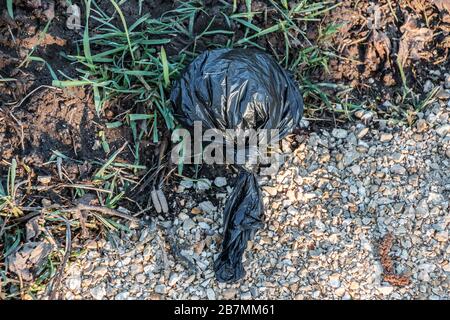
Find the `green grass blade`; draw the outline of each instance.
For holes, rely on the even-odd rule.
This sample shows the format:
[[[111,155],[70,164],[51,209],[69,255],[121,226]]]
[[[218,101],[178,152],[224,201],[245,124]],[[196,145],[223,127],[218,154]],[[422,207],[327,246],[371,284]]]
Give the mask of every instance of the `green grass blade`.
[[[12,19],[14,19],[13,8],[13,0],[6,0],[7,9],[8,13]]]
[[[13,195],[15,187],[16,172],[17,168],[17,163],[15,159],[12,159],[12,160],[8,175],[8,183],[7,181],[8,187],[8,193],[11,197]]]
[[[122,12],[119,6],[114,0],[110,0],[114,7],[117,12],[118,13],[124,28],[124,32],[125,32],[129,48],[132,60],[135,61],[135,57],[134,56],[129,33],[127,26],[126,21]]]
[[[153,116],[154,115],[144,114],[128,114],[130,121],[134,121],[145,120],[151,119]]]
[[[170,85],[169,70],[169,66],[165,49],[163,48],[165,47],[161,47],[161,51],[160,56],[163,68],[163,74],[165,86],[166,88]]]
[[[95,178],[99,178],[103,177],[106,170],[115,160],[119,154],[123,151],[123,148],[121,148],[115,152],[108,160],[99,170],[96,174],[95,177]]]
[[[86,3],[86,18],[85,27],[83,35],[83,49],[85,57],[88,62],[91,66],[94,66],[93,62],[90,48],[89,29],[89,18],[90,14],[91,0],[87,0]],[[94,67],[90,68],[94,70]]]
[[[56,74],[52,68],[49,63],[42,58],[40,57],[31,56],[30,55],[29,60],[34,61],[41,62],[45,64],[49,71],[52,77],[53,81],[58,81]]]

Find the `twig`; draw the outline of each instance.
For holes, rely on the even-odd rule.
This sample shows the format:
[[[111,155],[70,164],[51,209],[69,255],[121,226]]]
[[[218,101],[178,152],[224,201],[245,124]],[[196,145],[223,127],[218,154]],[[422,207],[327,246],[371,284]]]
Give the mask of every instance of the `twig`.
[[[396,14],[395,13],[395,12],[392,5],[391,0],[388,0],[388,2],[389,8],[394,17],[396,22],[400,21],[399,20]]]
[[[116,210],[105,207],[95,206],[82,204],[78,204],[77,206],[65,209],[61,209],[60,211],[66,213],[71,212],[69,213],[74,213],[79,214],[78,217],[82,214],[81,211],[93,211],[129,220],[135,222],[139,223],[140,219],[120,212]],[[18,223],[23,222],[41,214],[41,210],[36,210],[24,216],[16,219],[13,222]],[[56,207],[55,210],[59,210]],[[85,218],[83,215],[82,219]]]
[[[62,90],[56,87],[46,85],[42,85],[34,89],[29,93],[18,103],[12,107],[11,112],[12,112],[17,108],[21,106],[23,102],[27,99],[33,94],[37,91],[43,88],[54,89],[60,90],[60,91]]]
[[[9,111],[9,114],[12,119],[19,125],[20,129],[20,138],[21,146],[23,151],[25,150],[24,141],[24,131],[22,123],[15,117],[11,111]]]
[[[57,299],[58,289],[60,285],[64,271],[66,265],[70,256],[71,250],[71,246],[72,238],[71,231],[70,222],[63,218],[66,224],[66,241],[65,252],[63,260],[60,266],[59,267],[58,273],[53,282],[51,289],[50,300],[55,300]]]
[[[160,234],[160,232],[161,231],[157,230],[156,235],[158,243],[161,249],[163,262],[163,266],[165,274],[166,274],[169,272],[168,265],[168,259],[166,250],[164,242]]]
[[[28,210],[32,212],[22,217],[17,218],[12,222],[16,223],[19,223],[27,221],[35,217],[40,215],[41,214],[41,210],[37,208],[34,210]],[[30,209],[32,209],[31,207]]]
[[[138,222],[141,220],[139,219],[134,217],[117,211],[117,210],[112,209],[105,207],[95,206],[82,204],[78,204],[77,206],[70,208],[62,210],[62,212],[67,212],[88,211],[93,211],[101,213],[112,216],[118,217],[129,220],[134,222]]]
[[[57,185],[50,187],[50,189],[57,188],[57,187],[68,188],[77,188],[95,191],[107,193],[112,194],[112,192],[113,191],[104,189],[93,187],[93,186],[78,184],[71,184],[73,185],[67,184],[60,184],[62,185]]]
[[[4,221],[0,230],[0,239],[1,237],[2,236],[7,223],[9,219],[9,216],[7,216]]]

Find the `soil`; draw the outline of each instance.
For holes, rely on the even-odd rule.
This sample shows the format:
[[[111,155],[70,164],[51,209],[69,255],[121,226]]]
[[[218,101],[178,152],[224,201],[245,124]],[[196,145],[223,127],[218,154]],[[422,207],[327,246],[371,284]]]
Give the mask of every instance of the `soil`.
[[[445,72],[449,70],[450,64],[448,53],[450,46],[450,16],[448,10],[448,1],[438,1],[416,0],[404,1],[383,0],[379,1],[342,1],[340,6],[330,12],[324,20],[324,24],[335,23],[338,27],[338,31],[324,45],[334,48],[341,57],[330,60],[330,73],[322,75],[322,79],[327,81],[347,84],[355,89],[359,100],[365,97],[370,97],[384,102],[392,98],[394,93],[400,91],[403,85],[398,62],[402,65],[405,73],[407,86],[419,92],[423,92],[424,83],[428,80],[435,82],[443,81]]]
[[[106,136],[110,138],[110,145],[114,150],[126,143],[124,134],[118,130],[108,130],[102,125],[103,121],[96,116],[93,99],[83,88],[74,88],[63,90],[44,88],[37,92],[14,110],[7,109],[0,111],[0,115],[3,120],[3,125],[0,129],[1,144],[0,148],[3,160],[9,161],[14,156],[21,158],[26,163],[34,167],[39,171],[45,171],[44,163],[48,161],[56,150],[69,158],[81,160],[91,160],[105,157],[105,153],[99,145],[98,131],[107,130]],[[45,175],[50,172],[40,172]]]

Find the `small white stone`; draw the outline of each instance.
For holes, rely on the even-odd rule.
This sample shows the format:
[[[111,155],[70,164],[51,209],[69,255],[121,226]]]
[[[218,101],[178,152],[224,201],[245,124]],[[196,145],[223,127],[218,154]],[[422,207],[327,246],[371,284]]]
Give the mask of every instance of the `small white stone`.
[[[340,287],[335,290],[335,294],[340,297],[341,297],[345,294],[346,290],[344,287]]]
[[[343,139],[347,138],[348,134],[347,130],[343,129],[336,128],[332,130],[332,136],[338,139]]]
[[[146,278],[145,274],[141,274],[143,273],[136,275],[136,281],[139,283],[145,283],[146,279]]]
[[[429,93],[433,89],[434,85],[431,80],[426,80],[426,81],[423,88],[424,93]]]
[[[383,142],[388,142],[388,141],[392,140],[393,136],[392,134],[388,133],[382,133],[380,137],[380,141]]]
[[[267,192],[268,193],[270,194],[268,195],[275,196],[277,195],[277,188],[266,186],[262,188],[264,189],[263,190]]]
[[[237,294],[237,290],[233,288],[232,288],[225,290],[223,293],[223,299],[226,299],[227,300],[235,298],[236,294]]]
[[[435,238],[436,240],[440,242],[444,242],[448,241],[448,231],[443,231],[436,233]]]
[[[334,274],[329,277],[328,283],[331,287],[335,288],[339,288],[341,284],[340,279],[339,281],[339,276],[338,274]]]
[[[450,272],[450,261],[445,265],[444,265],[442,269],[446,272]]]
[[[99,285],[95,287],[91,289],[90,288],[90,293],[95,300],[101,300],[105,297],[106,293],[105,287],[103,285]]]
[[[109,269],[105,266],[100,266],[96,267],[92,272],[95,276],[96,275],[100,277],[104,277],[107,274],[108,270]]]
[[[299,124],[299,128],[306,129],[309,127],[310,123],[308,120],[304,119],[302,119]]]
[[[166,290],[166,286],[163,284],[159,284],[161,285],[156,285],[155,288],[155,292],[161,294],[165,294]]]
[[[366,136],[369,131],[369,128],[365,127],[363,128],[357,133],[357,137],[358,139],[362,139],[365,135]]]
[[[188,179],[184,179],[180,182],[180,186],[184,187],[186,189],[192,188],[194,184],[192,180]]]
[[[189,219],[184,220],[183,225],[183,229],[187,232],[188,232],[197,225],[195,223],[192,219],[188,218]]]
[[[170,285],[168,286],[173,286],[178,282],[181,277],[182,276],[178,273],[172,273],[170,276],[168,284]]]
[[[209,300],[215,300],[216,298],[214,290],[210,288],[209,287],[206,291],[207,296]]]
[[[129,292],[125,291],[123,292],[122,292],[116,295],[114,299],[117,300],[128,300],[129,296]]]
[[[197,181],[196,185],[196,189],[200,191],[204,191],[209,190],[211,186],[211,182],[207,179],[201,179]]]
[[[406,169],[402,166],[398,164],[394,165],[393,165],[390,170],[392,173],[402,175],[406,173]]]
[[[353,165],[351,168],[352,173],[355,175],[359,175],[361,171],[361,167],[358,165]]]
[[[204,201],[200,203],[199,203],[198,207],[204,212],[210,214],[211,214],[217,210],[216,205],[215,207],[211,201]]]
[[[227,181],[225,177],[216,177],[214,181],[214,184],[218,187],[223,187],[227,185]]]
[[[450,124],[446,124],[444,125],[443,125],[435,129],[436,133],[440,136],[443,137],[449,133],[450,131]]]
[[[199,221],[198,226],[203,229],[208,230],[210,229],[210,226],[205,222],[200,222]]]
[[[243,300],[247,300],[251,299],[252,295],[251,297],[251,292],[249,291],[245,291],[247,292],[242,292],[241,295],[241,299]]]
[[[73,275],[69,277],[67,281],[69,289],[73,291],[77,291],[81,289],[81,276],[79,275]]]
[[[380,286],[379,288],[378,286],[378,291],[384,295],[388,295],[392,293],[394,288],[391,286]]]

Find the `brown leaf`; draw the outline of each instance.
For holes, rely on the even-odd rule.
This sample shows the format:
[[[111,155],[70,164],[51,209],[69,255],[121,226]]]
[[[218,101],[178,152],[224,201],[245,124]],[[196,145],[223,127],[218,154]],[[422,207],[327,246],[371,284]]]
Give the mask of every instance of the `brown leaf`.
[[[28,242],[22,246],[7,258],[8,267],[11,271],[15,273],[24,281],[32,281],[35,275],[34,273],[39,270],[54,247],[49,242]]]
[[[38,237],[41,233],[42,232],[42,228],[39,224],[39,217],[34,217],[36,218],[31,219],[27,222],[25,227],[26,231],[26,241],[29,242],[32,240],[33,240]]]
[[[432,0],[433,3],[440,11],[445,10],[450,13],[450,0]]]
[[[405,286],[410,284],[410,280],[409,277],[403,275],[391,274],[384,274],[383,277],[384,281],[385,281],[389,283],[394,286]]]
[[[424,59],[431,57],[431,52],[427,52],[425,49],[426,45],[433,39],[433,30],[426,28],[419,28],[417,20],[410,15],[406,17],[406,21],[400,29],[403,34],[401,38],[398,53],[398,60],[402,66],[405,66],[409,59],[413,60],[417,60]]]
[[[384,237],[379,247],[379,253],[382,266],[384,270],[383,279],[392,285],[399,286],[405,286],[409,284],[410,280],[408,276],[394,274],[394,265],[389,253],[392,247],[394,238],[392,233],[387,233]]]

